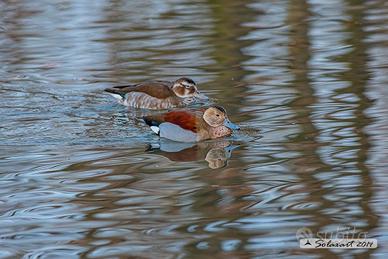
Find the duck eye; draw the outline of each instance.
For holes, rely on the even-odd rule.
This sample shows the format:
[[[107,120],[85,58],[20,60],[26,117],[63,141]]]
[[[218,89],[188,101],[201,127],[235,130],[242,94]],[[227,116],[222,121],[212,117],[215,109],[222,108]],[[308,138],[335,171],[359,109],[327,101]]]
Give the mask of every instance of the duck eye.
[[[221,115],[217,114],[215,115],[218,117]]]

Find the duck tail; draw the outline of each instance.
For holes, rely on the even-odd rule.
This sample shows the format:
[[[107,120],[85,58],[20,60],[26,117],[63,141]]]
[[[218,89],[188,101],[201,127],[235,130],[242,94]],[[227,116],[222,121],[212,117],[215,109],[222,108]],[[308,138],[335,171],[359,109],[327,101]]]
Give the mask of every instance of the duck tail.
[[[123,102],[125,98],[125,95],[126,93],[122,91],[119,90],[121,89],[113,88],[106,88],[104,91],[108,93],[118,100],[119,102]]]
[[[158,135],[160,135],[160,127],[159,129],[160,122],[159,122],[155,120],[150,116],[147,116],[143,117],[144,122],[149,126],[150,126],[151,130]]]

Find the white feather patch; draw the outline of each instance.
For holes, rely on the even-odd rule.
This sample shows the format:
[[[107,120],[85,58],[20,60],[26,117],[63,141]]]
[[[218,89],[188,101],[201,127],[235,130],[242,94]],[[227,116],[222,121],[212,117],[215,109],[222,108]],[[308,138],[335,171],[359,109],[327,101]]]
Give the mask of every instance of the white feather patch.
[[[123,105],[124,99],[121,95],[112,93],[108,93],[115,98],[116,100],[117,98],[117,100],[121,105],[122,103]]]
[[[159,134],[160,129],[158,129],[160,128],[156,126],[152,126],[150,127],[153,132],[157,134]]]

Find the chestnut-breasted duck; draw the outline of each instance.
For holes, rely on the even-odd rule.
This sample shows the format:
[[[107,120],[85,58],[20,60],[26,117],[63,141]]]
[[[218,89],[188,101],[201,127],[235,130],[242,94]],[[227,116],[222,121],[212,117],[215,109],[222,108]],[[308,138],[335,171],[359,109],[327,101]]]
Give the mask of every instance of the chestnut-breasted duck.
[[[209,139],[213,139],[231,135],[233,130],[237,130],[240,128],[231,122],[228,118],[225,110],[222,106],[214,105],[207,108],[198,110],[181,109],[172,111],[162,114],[147,116],[143,117],[146,124],[150,126],[152,131],[153,131],[161,137],[180,142],[195,142]]]

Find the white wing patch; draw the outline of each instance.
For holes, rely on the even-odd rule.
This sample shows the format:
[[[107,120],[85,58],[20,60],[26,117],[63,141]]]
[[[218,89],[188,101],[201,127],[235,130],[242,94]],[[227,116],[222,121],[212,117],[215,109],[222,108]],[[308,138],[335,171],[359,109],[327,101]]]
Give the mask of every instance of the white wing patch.
[[[115,98],[116,100],[117,98],[117,100],[120,104],[124,104],[124,99],[121,95],[112,93],[108,93]]]
[[[153,132],[157,134],[159,134],[160,128],[156,126],[152,126],[150,127]]]

